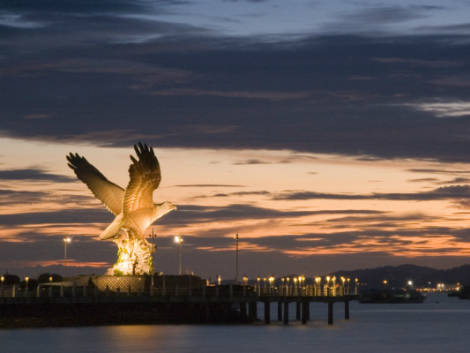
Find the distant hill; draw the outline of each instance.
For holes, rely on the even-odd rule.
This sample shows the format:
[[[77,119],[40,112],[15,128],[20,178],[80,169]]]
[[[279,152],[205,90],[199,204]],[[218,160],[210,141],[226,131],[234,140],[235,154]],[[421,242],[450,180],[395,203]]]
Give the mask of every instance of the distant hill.
[[[443,283],[452,284],[459,282],[462,284],[470,286],[470,264],[468,264],[453,268],[444,270],[435,269],[433,268],[406,264],[398,266],[388,266],[369,269],[362,269],[351,271],[338,271],[333,274],[337,276],[344,276],[352,278],[359,278],[360,282],[371,288],[377,288],[382,286],[382,280],[387,280],[389,286],[396,287],[404,287],[409,279],[413,282],[414,286],[429,286],[429,281],[434,288],[436,283],[443,282]]]

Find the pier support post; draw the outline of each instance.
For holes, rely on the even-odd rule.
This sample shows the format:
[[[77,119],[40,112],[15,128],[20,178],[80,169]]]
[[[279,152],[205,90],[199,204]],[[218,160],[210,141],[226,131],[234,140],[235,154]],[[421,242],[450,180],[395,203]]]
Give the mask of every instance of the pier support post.
[[[257,302],[255,301],[251,301],[249,304],[249,310],[250,320],[252,321],[256,321],[258,319],[257,316]]]
[[[302,324],[306,324],[310,318],[310,312],[309,308],[310,304],[308,301],[303,301],[302,304]]]
[[[289,321],[289,303],[290,302],[286,301],[284,303],[284,308],[283,323],[286,325],[288,325]]]
[[[264,315],[265,323],[268,324],[269,324],[271,320],[270,319],[270,303],[269,301],[265,301],[264,304]]]
[[[282,321],[282,301],[279,300],[277,303],[277,317],[278,321]]]
[[[247,303],[245,302],[240,302],[240,309],[241,319],[242,321],[246,321],[247,319]]]
[[[210,305],[207,301],[204,305],[204,310],[205,318],[204,318],[206,323],[209,323],[211,319]]]
[[[345,306],[344,312],[345,316],[345,320],[349,320],[350,319],[349,304],[349,300],[347,300],[344,302]]]
[[[296,302],[296,320],[299,321],[300,321],[301,317],[301,303],[298,299]]]
[[[333,325],[333,303],[334,302],[330,301],[328,303],[328,325]]]

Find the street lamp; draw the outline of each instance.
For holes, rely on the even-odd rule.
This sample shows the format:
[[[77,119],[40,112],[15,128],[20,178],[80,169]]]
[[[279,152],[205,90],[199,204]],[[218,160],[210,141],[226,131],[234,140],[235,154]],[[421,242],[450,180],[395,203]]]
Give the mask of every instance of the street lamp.
[[[64,245],[64,259],[67,259],[67,245],[71,243],[72,239],[70,237],[66,237],[63,239]]]
[[[182,275],[182,256],[181,249],[183,241],[183,238],[180,236],[175,236],[174,239],[175,244],[177,244],[177,248],[178,264],[178,274],[181,275]]]

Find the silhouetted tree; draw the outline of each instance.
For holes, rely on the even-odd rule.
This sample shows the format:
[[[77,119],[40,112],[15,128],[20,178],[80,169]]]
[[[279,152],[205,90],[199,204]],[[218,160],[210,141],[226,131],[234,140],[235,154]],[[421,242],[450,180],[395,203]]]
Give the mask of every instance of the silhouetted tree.
[[[57,282],[59,282],[63,280],[63,279],[61,275],[53,273],[44,273],[39,275],[37,280],[39,284],[40,283]],[[51,280],[52,278],[52,282]]]
[[[4,282],[2,282],[6,285],[20,284],[20,280],[19,276],[11,274],[6,273],[6,274],[1,275],[4,277]]]

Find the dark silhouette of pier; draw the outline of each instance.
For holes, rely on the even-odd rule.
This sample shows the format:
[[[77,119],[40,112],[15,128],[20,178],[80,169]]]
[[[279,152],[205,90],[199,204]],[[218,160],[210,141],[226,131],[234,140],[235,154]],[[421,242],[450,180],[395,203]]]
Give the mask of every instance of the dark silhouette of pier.
[[[246,323],[263,322],[268,324],[275,320],[288,325],[293,315],[289,311],[295,307],[295,320],[305,324],[311,319],[310,303],[326,303],[325,319],[332,326],[334,304],[344,304],[344,319],[350,319],[349,303],[357,297],[354,293],[350,293],[347,286],[323,287],[313,284],[292,285],[268,283],[242,284],[210,284],[196,276],[159,276],[156,281],[154,277],[133,277],[134,282],[143,284],[137,286],[124,288],[107,286],[98,288],[90,278],[84,286],[73,282],[42,283],[34,288],[16,286],[2,287],[0,291],[0,326],[8,327],[14,319],[21,326],[50,326],[112,324],[175,323]],[[271,309],[277,306],[277,315],[272,317]]]

